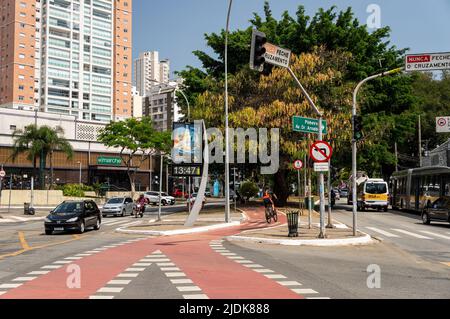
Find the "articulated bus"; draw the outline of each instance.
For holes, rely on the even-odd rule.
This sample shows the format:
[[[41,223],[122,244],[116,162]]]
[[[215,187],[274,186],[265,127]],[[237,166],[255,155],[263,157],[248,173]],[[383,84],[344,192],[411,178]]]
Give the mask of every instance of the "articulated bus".
[[[427,167],[408,170],[394,173],[390,180],[391,196],[391,204],[393,209],[402,209],[414,211],[421,213],[433,203],[441,197],[450,197],[450,167]]]

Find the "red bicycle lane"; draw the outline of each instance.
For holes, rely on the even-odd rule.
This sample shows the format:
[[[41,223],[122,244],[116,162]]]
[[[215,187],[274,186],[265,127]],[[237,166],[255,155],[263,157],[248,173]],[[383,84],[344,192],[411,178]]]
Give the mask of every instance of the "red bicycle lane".
[[[267,227],[267,223],[263,220],[264,214],[263,209],[249,209],[245,212],[249,220],[238,226],[212,231],[206,233],[154,238],[140,241],[109,249],[73,262],[81,269],[81,287],[77,289],[70,289],[66,283],[70,274],[66,272],[67,266],[50,272],[5,293],[0,299],[85,299],[94,294],[127,268],[154,251],[160,250],[165,254],[211,299],[282,299],[304,298],[273,280],[213,251],[208,244],[213,240],[221,239],[226,236],[234,235],[246,230]],[[279,222],[275,226],[285,222],[285,216],[281,214]]]

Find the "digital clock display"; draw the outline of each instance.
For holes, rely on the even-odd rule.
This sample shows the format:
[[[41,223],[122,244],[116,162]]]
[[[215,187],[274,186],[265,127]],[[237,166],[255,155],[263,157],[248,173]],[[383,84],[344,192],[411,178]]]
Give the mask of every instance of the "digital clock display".
[[[184,166],[173,166],[173,170],[172,168],[173,174],[171,175],[176,176],[188,176],[201,177],[202,175],[202,171],[201,166],[191,165],[186,165],[188,166],[182,165]]]

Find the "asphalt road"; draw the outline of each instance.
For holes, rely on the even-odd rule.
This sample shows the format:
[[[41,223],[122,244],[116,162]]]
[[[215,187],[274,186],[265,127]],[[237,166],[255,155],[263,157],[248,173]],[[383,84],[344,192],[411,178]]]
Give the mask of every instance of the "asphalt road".
[[[442,236],[449,236],[450,228],[445,225],[422,226],[417,216],[396,212],[380,213],[370,212],[359,215],[360,229],[383,239],[374,245],[332,248],[291,247],[221,241],[224,237],[253,227],[265,227],[262,210],[248,210],[251,218],[248,224],[230,229],[201,234],[156,238],[145,238],[115,233],[113,229],[134,221],[131,217],[105,219],[101,231],[90,231],[82,235],[60,234],[53,236],[44,236],[42,222],[0,224],[0,298],[97,298],[138,299],[227,298],[232,299],[253,298],[450,298],[450,275],[449,240]],[[67,281],[70,275],[69,266],[80,266],[81,288],[68,288]],[[371,273],[367,270],[370,265],[380,267],[380,288],[369,288],[367,282]],[[351,221],[351,212],[344,206],[334,212],[334,218],[346,223]],[[183,205],[179,207],[164,207],[164,215],[184,209]],[[150,218],[158,209],[151,208],[145,218]],[[431,239],[416,238],[410,234],[423,236]]]

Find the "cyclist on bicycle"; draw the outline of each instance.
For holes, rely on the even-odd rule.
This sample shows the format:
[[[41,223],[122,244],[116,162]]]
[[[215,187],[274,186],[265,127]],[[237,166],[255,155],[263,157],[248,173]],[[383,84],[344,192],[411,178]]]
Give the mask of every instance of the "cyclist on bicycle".
[[[270,206],[272,207],[273,211],[275,211],[275,206],[273,201],[272,196],[268,190],[266,190],[264,194],[263,199],[264,205],[266,209]]]

